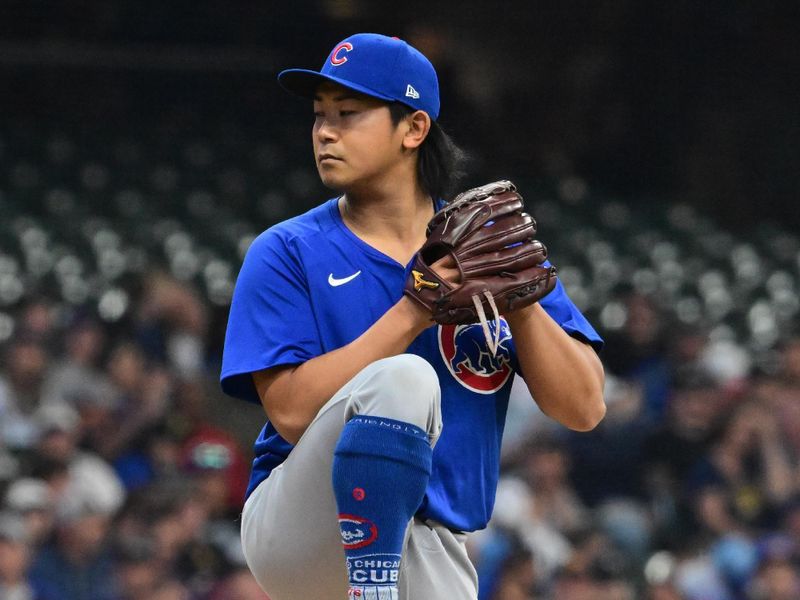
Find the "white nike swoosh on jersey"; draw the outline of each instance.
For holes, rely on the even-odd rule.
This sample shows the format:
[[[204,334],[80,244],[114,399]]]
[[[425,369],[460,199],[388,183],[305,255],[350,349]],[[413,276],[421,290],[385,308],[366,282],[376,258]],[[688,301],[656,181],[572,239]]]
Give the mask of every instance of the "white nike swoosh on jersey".
[[[361,274],[360,270],[355,273],[347,277],[341,278],[340,279],[334,278],[333,273],[329,273],[328,282],[331,286],[336,287],[340,286],[347,283],[351,281]]]

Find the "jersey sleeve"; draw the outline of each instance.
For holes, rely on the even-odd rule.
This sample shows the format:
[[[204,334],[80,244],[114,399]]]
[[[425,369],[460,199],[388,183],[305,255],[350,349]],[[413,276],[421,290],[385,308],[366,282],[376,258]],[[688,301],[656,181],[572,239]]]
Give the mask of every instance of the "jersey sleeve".
[[[291,241],[269,229],[253,242],[246,255],[236,283],[231,304],[224,345],[221,376],[221,388],[228,395],[256,403],[260,402],[251,375],[255,371],[277,366],[302,363],[322,353],[311,306],[304,269],[293,248]]]

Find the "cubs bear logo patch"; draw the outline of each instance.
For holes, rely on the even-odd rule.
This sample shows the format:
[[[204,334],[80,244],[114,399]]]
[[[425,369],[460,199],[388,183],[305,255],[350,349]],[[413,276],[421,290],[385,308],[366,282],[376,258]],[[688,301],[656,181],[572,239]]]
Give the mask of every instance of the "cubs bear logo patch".
[[[454,378],[463,386],[476,393],[489,394],[498,391],[508,380],[512,373],[510,348],[511,332],[506,320],[501,318],[497,321],[489,321],[489,327],[494,335],[496,327],[500,327],[499,346],[495,356],[487,349],[485,338],[480,324],[448,325],[440,325],[438,333],[439,348],[443,361]]]

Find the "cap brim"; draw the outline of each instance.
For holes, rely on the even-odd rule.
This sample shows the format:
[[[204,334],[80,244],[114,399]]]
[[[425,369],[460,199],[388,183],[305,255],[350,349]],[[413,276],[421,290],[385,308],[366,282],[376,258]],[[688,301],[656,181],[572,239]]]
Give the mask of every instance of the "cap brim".
[[[288,69],[279,73],[278,78],[279,84],[286,90],[296,95],[306,98],[313,99],[317,88],[322,82],[329,81],[335,83],[352,90],[377,98],[388,101],[396,100],[390,96],[377,92],[367,87],[342,79],[322,74],[313,70],[301,69]]]

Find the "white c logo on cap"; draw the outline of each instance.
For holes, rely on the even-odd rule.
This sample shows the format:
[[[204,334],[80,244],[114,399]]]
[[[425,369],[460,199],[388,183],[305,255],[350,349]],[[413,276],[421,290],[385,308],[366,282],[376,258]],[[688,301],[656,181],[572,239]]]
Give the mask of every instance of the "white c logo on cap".
[[[348,42],[342,42],[332,51],[330,62],[335,66],[343,64],[348,60],[346,56],[339,57],[339,55],[342,50],[349,52],[353,50],[353,45]]]

